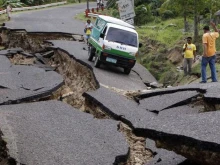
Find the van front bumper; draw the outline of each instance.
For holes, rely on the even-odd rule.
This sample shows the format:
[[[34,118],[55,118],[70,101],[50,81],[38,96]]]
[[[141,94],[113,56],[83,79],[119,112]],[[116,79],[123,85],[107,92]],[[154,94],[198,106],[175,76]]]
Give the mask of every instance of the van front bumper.
[[[103,63],[107,63],[117,66],[125,68],[133,68],[136,62],[136,59],[131,59],[120,56],[107,53],[103,52],[102,52],[100,56],[100,59],[99,60]]]

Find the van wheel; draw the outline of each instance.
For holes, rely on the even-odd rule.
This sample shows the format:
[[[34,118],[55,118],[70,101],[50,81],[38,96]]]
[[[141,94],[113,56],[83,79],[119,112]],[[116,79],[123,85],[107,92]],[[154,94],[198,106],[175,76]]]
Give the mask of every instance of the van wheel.
[[[88,61],[92,61],[95,54],[95,48],[91,46],[89,46],[88,49],[88,54],[89,56]]]
[[[94,66],[97,68],[99,68],[101,64],[101,60],[100,62],[99,57],[100,56],[96,55]]]
[[[128,75],[130,74],[131,70],[131,68],[124,68],[124,73]]]

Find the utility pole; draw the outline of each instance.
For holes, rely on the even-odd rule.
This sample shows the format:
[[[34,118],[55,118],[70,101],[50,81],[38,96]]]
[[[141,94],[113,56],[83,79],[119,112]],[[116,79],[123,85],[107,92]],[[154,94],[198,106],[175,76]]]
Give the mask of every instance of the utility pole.
[[[87,0],[87,12],[89,9],[89,0]]]

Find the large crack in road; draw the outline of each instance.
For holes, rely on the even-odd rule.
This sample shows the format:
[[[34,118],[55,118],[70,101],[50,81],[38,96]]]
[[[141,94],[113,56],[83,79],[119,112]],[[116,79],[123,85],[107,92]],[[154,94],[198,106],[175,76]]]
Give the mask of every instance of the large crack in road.
[[[129,147],[126,155],[122,146],[114,156],[114,164],[148,165],[158,159],[157,163],[160,162],[169,162],[174,159],[178,160],[175,165],[182,163],[188,162],[187,158],[198,163],[216,164],[219,160],[219,153],[216,148],[218,143],[215,139],[202,136],[198,137],[192,132],[187,133],[179,131],[183,126],[187,126],[187,120],[194,127],[199,130],[198,134],[203,135],[203,129],[197,128],[198,124],[194,124],[190,119],[201,124],[204,122],[196,119],[197,115],[204,119],[206,113],[202,114],[201,112],[212,111],[207,114],[214,119],[205,121],[209,127],[211,121],[217,121],[213,117],[211,113],[219,109],[219,93],[220,90],[217,83],[199,85],[197,84],[153,91],[144,92],[139,90],[128,91],[100,83],[90,64],[81,59],[77,58],[67,50],[53,45],[51,40],[62,41],[76,41],[66,44],[74,44],[81,43],[81,36],[73,36],[69,34],[57,33],[28,33],[24,31],[9,30],[4,28],[2,31],[2,37],[6,50],[1,51],[1,55],[7,56],[11,63],[11,66],[8,65],[8,60],[1,56],[2,63],[6,63],[11,75],[20,78],[19,83],[6,84],[4,81],[1,91],[18,90],[18,94],[12,97],[11,94],[2,100],[2,105],[9,105],[10,113],[19,115],[14,111],[15,107],[9,104],[19,104],[17,108],[23,110],[22,106],[26,106],[26,103],[34,103],[29,106],[38,107],[44,105],[50,107],[57,104],[64,109],[67,107],[55,102],[51,102],[51,100],[58,100],[71,105],[73,111],[76,109],[84,112],[79,112],[85,114],[89,113],[96,119],[95,122],[106,123],[108,125],[113,125],[117,122],[113,120],[119,121],[118,128],[107,128],[114,132],[121,132],[118,139],[122,134]],[[8,142],[2,135],[0,150],[1,158],[0,163],[10,160],[8,164],[14,163],[10,157],[10,146],[8,154],[4,141]],[[164,151],[157,151],[155,156],[155,148],[146,145],[147,138],[155,139],[157,147],[171,150],[186,157],[185,158],[172,152],[172,154]],[[36,79],[37,85],[35,85],[31,82],[27,83],[21,79],[28,79],[29,74],[33,78],[43,75],[42,79],[50,77],[54,83],[51,87],[46,81],[41,82]],[[84,120],[87,125],[95,121],[87,121],[83,115],[73,112],[80,116],[77,123],[83,124]],[[12,157],[21,164],[24,159]],[[29,67],[36,72],[33,74],[28,72]],[[106,134],[110,137],[113,134],[107,130]],[[8,76],[7,72],[3,70],[2,75]],[[63,83],[58,75],[58,74],[63,76]],[[188,135],[190,136],[191,142],[187,142]],[[202,154],[204,159],[197,160]],[[112,146],[114,142],[108,139]],[[125,142],[121,142],[114,145],[120,145]],[[8,107],[2,106],[3,111]],[[46,117],[43,121],[47,124]],[[99,129],[103,129],[101,123]],[[210,145],[216,142],[216,146]],[[22,122],[15,125],[22,125]],[[55,83],[59,79],[59,84]],[[175,130],[176,125],[179,130]],[[165,158],[166,153],[169,157]],[[7,113],[3,112],[3,116]],[[80,53],[80,47],[78,53]],[[27,162],[32,160],[26,160]]]
[[[6,54],[12,64],[17,65],[22,65],[33,66],[55,71],[63,76],[64,80],[64,84],[60,88],[55,91],[50,93],[50,95],[36,99],[28,101],[29,102],[43,101],[52,100],[60,100],[84,112],[92,114],[95,118],[100,119],[107,119],[111,117],[104,113],[99,106],[95,103],[85,99],[82,95],[84,92],[95,90],[99,88],[99,83],[96,78],[91,67],[86,63],[76,59],[71,56],[65,51],[61,49],[51,49],[52,45],[44,41],[51,40],[67,40],[72,41],[76,39],[71,35],[56,33],[28,33],[24,31],[9,31],[8,29],[4,29],[2,32],[3,43],[8,50]],[[132,133],[131,128],[122,124],[120,124],[120,130],[124,135],[129,145],[129,151],[125,157],[119,157],[118,164],[143,164],[152,157],[152,153],[145,148],[145,139],[137,137]],[[140,92],[133,92],[121,90],[114,88],[111,90],[131,98]],[[6,148],[2,148],[2,151],[6,152]]]

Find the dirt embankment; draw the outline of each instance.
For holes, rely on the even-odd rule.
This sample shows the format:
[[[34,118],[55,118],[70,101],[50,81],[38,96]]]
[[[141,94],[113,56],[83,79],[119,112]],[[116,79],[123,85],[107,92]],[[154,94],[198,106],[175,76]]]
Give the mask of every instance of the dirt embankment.
[[[140,58],[141,63],[147,68],[160,83],[164,84],[164,86],[173,85],[177,85],[178,83],[182,84],[182,83],[178,81],[181,81],[180,77],[182,77],[182,73],[183,57],[182,46],[183,48],[184,41],[180,41],[176,43],[173,47],[169,48],[165,45],[160,43],[160,42],[153,40],[149,38],[145,38],[144,41],[144,45],[141,51],[142,56]],[[194,73],[193,74],[193,80],[200,78],[200,74]],[[193,67],[195,66],[197,65],[193,65]]]

